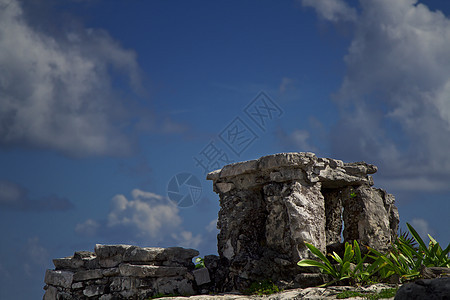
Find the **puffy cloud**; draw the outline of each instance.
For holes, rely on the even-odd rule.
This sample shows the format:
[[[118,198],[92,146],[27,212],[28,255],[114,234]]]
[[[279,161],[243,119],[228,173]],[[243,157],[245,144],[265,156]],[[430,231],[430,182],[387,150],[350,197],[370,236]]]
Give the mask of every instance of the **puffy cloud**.
[[[339,0],[302,0],[302,5],[306,7],[313,7],[316,11],[319,16],[326,20],[331,21],[355,21],[357,18],[357,14],[355,9],[350,7],[345,1]]]
[[[107,227],[124,226],[129,226],[137,230],[138,235],[153,238],[159,237],[165,232],[169,232],[178,229],[182,221],[178,213],[178,208],[160,195],[135,189],[132,192],[133,199],[129,200],[123,195],[115,195],[111,201],[111,210],[108,216]]]
[[[26,211],[63,211],[68,210],[73,208],[75,206],[68,199],[64,198],[54,195],[49,196],[38,199],[29,199],[27,190],[21,186],[13,182],[5,180],[0,180],[0,207],[6,209]]]
[[[139,69],[134,52],[125,49],[103,30],[80,28],[76,31],[66,32],[53,36],[27,23],[27,17],[20,2],[16,0],[0,0],[0,146],[21,146],[56,150],[67,155],[79,156],[88,155],[120,155],[128,153],[132,150],[132,142],[125,132],[128,118],[112,85],[113,80],[124,77],[128,78],[129,84],[135,90],[140,86]]]
[[[383,178],[390,182],[390,187],[398,190],[409,189],[414,185],[416,190],[430,190],[431,186],[426,182],[433,181],[432,187],[440,190],[447,189],[450,177],[450,110],[450,21],[441,11],[432,11],[426,6],[414,0],[400,0],[396,1],[384,0],[360,0],[361,12],[354,24],[355,34],[345,58],[347,71],[341,87],[335,97],[340,109],[340,120],[331,133],[333,155],[344,159],[369,161],[377,164],[383,172]]]
[[[115,195],[111,200],[111,207],[105,221],[98,221],[90,219],[76,225],[75,232],[80,235],[93,237],[92,236],[114,237],[116,239],[126,236],[127,242],[132,241],[137,243],[141,242],[146,244],[150,241],[152,245],[176,245],[197,248],[203,241],[202,237],[184,229],[178,207],[165,197],[151,192],[147,192],[139,189],[132,190],[130,199],[123,195]]]

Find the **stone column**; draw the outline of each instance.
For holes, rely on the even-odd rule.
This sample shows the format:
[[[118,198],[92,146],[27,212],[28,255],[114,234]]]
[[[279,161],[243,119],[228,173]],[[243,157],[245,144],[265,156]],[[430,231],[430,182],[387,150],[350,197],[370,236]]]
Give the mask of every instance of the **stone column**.
[[[351,241],[356,240],[360,243],[368,246],[382,252],[387,251],[390,247],[391,242],[393,242],[398,229],[399,218],[397,209],[394,205],[394,196],[385,192],[384,190],[373,188],[367,185],[362,185],[357,187],[348,187],[343,191],[344,197],[343,205],[344,207],[344,230],[343,235],[345,241]]]

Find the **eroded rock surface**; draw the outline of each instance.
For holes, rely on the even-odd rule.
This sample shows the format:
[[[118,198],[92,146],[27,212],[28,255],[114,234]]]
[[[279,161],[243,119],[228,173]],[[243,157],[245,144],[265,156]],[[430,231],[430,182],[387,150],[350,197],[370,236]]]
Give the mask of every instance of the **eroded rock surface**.
[[[399,219],[394,197],[380,189],[373,188],[373,178],[369,175],[377,171],[376,167],[365,162],[353,163],[345,163],[339,160],[317,157],[312,153],[282,153],[258,158],[260,159],[231,164],[208,174],[207,179],[212,180],[214,191],[219,194],[221,207],[218,220],[218,251],[221,261],[218,271],[218,277],[222,279],[217,288],[224,291],[243,290],[252,282],[269,278],[275,282],[288,282],[293,288],[306,285],[298,275],[309,270],[300,268],[295,264],[301,259],[312,257],[304,242],[311,243],[324,253],[329,245],[356,240],[360,243],[381,251],[387,250],[397,231]]]
[[[191,272],[195,267],[191,260],[200,253],[196,250],[177,247],[167,248],[144,248],[128,245],[95,245],[95,252],[79,251],[72,256],[54,260],[55,270],[47,270],[45,275],[46,291],[43,300],[76,299],[146,299],[159,293],[164,294],[172,294],[191,295],[197,293],[194,289],[196,285],[195,280]]]

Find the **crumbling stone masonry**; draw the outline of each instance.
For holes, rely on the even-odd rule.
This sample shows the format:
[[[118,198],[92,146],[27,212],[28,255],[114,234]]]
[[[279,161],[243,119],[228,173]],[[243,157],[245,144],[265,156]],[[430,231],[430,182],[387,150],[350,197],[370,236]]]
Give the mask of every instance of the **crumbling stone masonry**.
[[[197,250],[178,248],[143,248],[126,245],[95,245],[95,252],[77,251],[73,256],[54,260],[55,270],[47,270],[45,277],[45,300],[74,299],[146,299],[157,294],[192,294],[244,290],[253,282],[268,279],[285,288],[314,286],[324,282],[325,278],[314,269],[301,268],[295,263],[304,258],[313,258],[304,243],[312,243],[323,252],[341,249],[343,242],[357,241],[380,251],[387,251],[397,232],[399,219],[394,197],[383,190],[374,188],[371,175],[378,170],[375,166],[365,163],[344,163],[339,160],[317,157],[312,153],[282,153],[263,157],[253,160],[231,164],[208,174],[207,179],[212,180],[214,191],[219,194],[221,207],[218,220],[218,257],[214,255],[205,256],[204,261],[206,268],[195,270],[191,259],[199,254]]]
[[[306,271],[295,264],[304,258],[312,258],[304,242],[312,243],[322,251],[340,244],[342,233],[344,242],[356,240],[360,243],[381,251],[387,250],[397,231],[399,219],[393,196],[380,189],[373,188],[373,178],[368,175],[377,172],[376,166],[365,163],[344,163],[339,160],[317,157],[312,153],[282,153],[263,157],[259,159],[231,164],[208,174],[207,179],[212,180],[214,191],[219,194],[221,207],[218,220],[218,252],[222,262],[215,276],[220,278],[219,288],[226,291],[243,289],[256,280],[271,279],[275,282],[289,282],[295,286],[311,285],[311,279],[321,281],[320,274],[302,274]]]
[[[196,250],[176,247],[170,248],[144,248],[127,245],[95,245],[95,252],[79,251],[72,256],[53,260],[56,270],[47,270],[45,276],[45,291],[44,300],[74,299],[99,299],[103,300],[120,299],[146,299],[157,294],[171,294],[190,295],[195,294],[195,279],[192,273],[194,266],[192,259],[200,253]]]

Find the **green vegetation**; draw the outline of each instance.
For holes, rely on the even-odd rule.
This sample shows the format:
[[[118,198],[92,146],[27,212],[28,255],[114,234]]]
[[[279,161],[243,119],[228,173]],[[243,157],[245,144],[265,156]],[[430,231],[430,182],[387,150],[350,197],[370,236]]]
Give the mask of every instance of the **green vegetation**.
[[[394,288],[389,288],[391,289],[384,289],[378,293],[365,293],[353,291],[345,291],[340,293],[336,295],[336,299],[344,299],[352,297],[364,297],[364,299],[374,300],[394,297],[398,289]]]
[[[344,255],[342,258],[335,252],[326,256],[311,244],[305,243],[311,252],[320,259],[320,261],[305,259],[298,262],[298,265],[302,267],[318,267],[323,273],[331,275],[333,280],[321,286],[327,286],[343,280],[349,280],[351,284],[363,284],[387,281],[394,275],[398,276],[402,282],[420,277],[420,270],[422,266],[429,267],[450,267],[450,260],[449,256],[450,244],[443,250],[437,241],[428,234],[430,241],[427,247],[421,237],[411,225],[407,223],[407,226],[412,236],[412,238],[407,234],[400,234],[392,245],[392,249],[388,253],[384,254],[379,252],[367,246],[368,252],[363,258],[358,242],[354,241],[352,246],[346,241]],[[332,264],[327,256],[331,257],[336,263]],[[372,262],[366,263],[369,257]]]
[[[264,281],[252,283],[250,287],[244,292],[244,294],[251,295],[268,295],[280,292],[280,290],[272,281],[268,280],[264,280]]]
[[[204,268],[205,266],[204,262],[204,258],[198,257],[195,260],[195,267],[196,269],[200,268]]]

